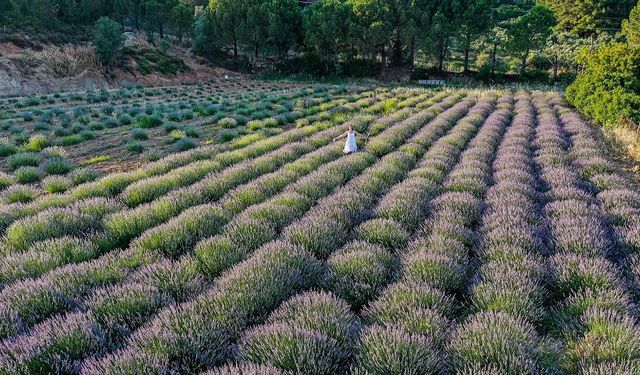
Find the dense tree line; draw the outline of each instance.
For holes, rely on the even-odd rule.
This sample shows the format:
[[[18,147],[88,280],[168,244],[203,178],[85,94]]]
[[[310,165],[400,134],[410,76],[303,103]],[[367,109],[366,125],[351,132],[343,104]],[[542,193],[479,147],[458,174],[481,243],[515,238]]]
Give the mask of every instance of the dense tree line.
[[[480,77],[494,78],[508,73],[518,74],[526,79],[545,78],[550,71],[553,79],[575,76],[587,66],[577,58],[585,48],[592,48],[612,38],[621,28],[622,20],[628,17],[635,0],[319,0],[312,2],[293,0],[1,0],[0,5],[0,21],[5,28],[19,30],[27,26],[37,30],[91,26],[100,18],[107,16],[118,22],[124,30],[143,30],[163,38],[168,34],[180,40],[192,37],[195,52],[214,59],[233,61],[249,66],[266,57],[276,61],[283,72],[303,71],[321,74],[373,75],[385,67],[428,67],[439,71],[477,72]]]
[[[575,75],[581,67],[576,64],[577,53],[586,45],[592,45],[603,35],[611,35],[620,30],[621,23],[634,4],[633,0],[362,0],[318,0],[303,8],[297,0],[211,0],[196,24],[195,45],[197,52],[210,57],[230,56],[247,60],[254,59],[261,55],[275,57],[286,66],[321,74],[334,73],[359,73],[365,75],[383,67],[402,67],[429,66],[438,70],[479,71],[482,76],[493,77],[507,73],[517,73],[530,78],[552,72],[554,80],[563,75]]]
[[[74,32],[83,31],[87,27],[92,27],[99,18],[107,16],[119,22],[121,26],[133,29],[156,32],[163,36],[169,26],[172,33],[183,35],[191,31],[194,19],[194,11],[198,5],[205,5],[200,0],[0,0],[0,23],[4,30],[25,31],[33,30],[37,32],[50,31],[59,31]]]

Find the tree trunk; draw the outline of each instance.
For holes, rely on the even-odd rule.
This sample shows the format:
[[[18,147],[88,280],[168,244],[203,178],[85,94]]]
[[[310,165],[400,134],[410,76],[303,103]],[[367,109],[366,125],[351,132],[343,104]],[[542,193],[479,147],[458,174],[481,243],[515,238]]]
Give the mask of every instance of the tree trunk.
[[[494,76],[495,74],[496,67],[497,61],[497,49],[498,45],[495,43],[493,44],[492,55],[492,60],[491,75]]]
[[[163,39],[164,39],[163,24],[161,21],[158,26],[159,26],[159,30],[160,38]]]
[[[466,73],[468,72],[469,60],[470,51],[470,47],[468,46],[466,46],[464,52],[464,63],[463,72]]]
[[[395,66],[401,66],[402,64],[402,44],[400,40],[398,35],[394,40],[393,44],[392,61],[392,65]]]
[[[415,36],[413,37],[412,37],[410,45],[410,52],[409,59],[408,64],[409,62],[409,67],[412,68],[414,67],[415,55],[415,48],[416,40]]]
[[[258,59],[259,51],[259,44],[256,40],[256,42],[254,42],[254,56],[256,60]]]
[[[467,35],[465,35],[464,46],[464,56],[463,69],[463,73],[467,73],[468,71],[470,55],[471,43],[471,37],[470,32],[467,28]]]
[[[559,60],[557,56],[555,58],[554,56],[553,71],[553,82],[557,82],[559,66]]]
[[[521,75],[523,75],[527,72],[526,71],[527,62],[529,54],[529,50],[527,49],[523,56],[521,64]]]

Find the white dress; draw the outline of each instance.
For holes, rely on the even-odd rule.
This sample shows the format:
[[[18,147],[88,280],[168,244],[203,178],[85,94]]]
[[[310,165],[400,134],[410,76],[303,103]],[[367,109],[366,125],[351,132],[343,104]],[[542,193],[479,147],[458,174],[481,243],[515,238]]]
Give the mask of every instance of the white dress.
[[[347,133],[347,137],[344,148],[343,153],[347,154],[349,153],[356,152],[357,150],[357,146],[355,134],[356,134],[355,131],[351,131]]]

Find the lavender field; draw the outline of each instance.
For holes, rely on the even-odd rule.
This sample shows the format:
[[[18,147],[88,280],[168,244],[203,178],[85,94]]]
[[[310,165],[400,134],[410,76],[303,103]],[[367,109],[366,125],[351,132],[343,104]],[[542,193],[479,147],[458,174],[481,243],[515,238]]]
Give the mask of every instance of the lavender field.
[[[253,93],[226,103],[223,115],[205,121],[221,109],[199,112],[193,103],[196,119],[177,118],[218,141],[202,142],[186,151],[167,147],[168,155],[128,171],[96,173],[92,179],[52,173],[39,164],[18,166],[43,175],[43,179],[21,181],[8,163],[1,176],[0,207],[0,374],[207,374],[381,374],[640,374],[640,327],[636,305],[640,295],[640,192],[609,154],[597,131],[555,92],[492,90],[381,88],[261,89],[274,97]],[[357,153],[343,155],[343,143],[331,141],[350,126],[370,136]],[[37,153],[24,149],[2,156],[2,164],[19,153],[62,159],[63,147],[48,145]],[[265,106],[243,112],[247,121],[238,121],[233,112],[249,108],[258,96]],[[65,189],[46,190],[45,179],[66,181]],[[175,115],[156,109],[140,116],[157,116],[160,123]],[[223,139],[220,133],[243,126],[236,138]],[[12,102],[5,101],[1,107],[18,117]],[[114,102],[113,118],[125,102]]]

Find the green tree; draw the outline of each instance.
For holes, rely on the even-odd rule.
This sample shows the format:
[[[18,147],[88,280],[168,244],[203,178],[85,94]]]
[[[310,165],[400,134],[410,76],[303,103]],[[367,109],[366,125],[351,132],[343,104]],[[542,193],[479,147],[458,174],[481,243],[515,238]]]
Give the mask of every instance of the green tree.
[[[4,29],[8,26],[19,25],[24,21],[23,16],[18,3],[14,0],[9,0],[5,1],[0,1],[0,24]]]
[[[93,45],[97,56],[103,66],[110,66],[121,53],[124,43],[124,37],[120,25],[115,21],[107,17],[101,17],[95,24],[95,28],[93,41]]]
[[[558,76],[560,69],[571,70],[577,75],[578,64],[577,59],[583,47],[587,46],[587,40],[567,31],[555,31],[548,40],[544,49],[544,54],[548,59],[552,66],[553,70],[553,80],[557,81]]]
[[[431,21],[431,25],[429,31],[429,37],[427,40],[426,48],[436,60],[436,66],[439,71],[444,71],[445,61],[449,53],[453,36],[454,36],[456,29],[456,20],[452,14],[451,10],[444,7],[441,7],[434,15]]]
[[[195,53],[211,59],[217,57],[220,53],[222,46],[221,39],[219,38],[218,29],[213,13],[206,9],[201,16],[196,20],[194,28],[193,49]]]
[[[267,0],[266,5],[267,22],[266,29],[267,42],[274,47],[278,55],[281,59],[286,57],[292,47],[302,39],[302,15],[301,10],[296,0]]]
[[[172,11],[178,2],[175,0],[142,0],[142,7],[149,26],[153,28],[156,27],[160,35],[160,38],[164,38],[165,24],[171,19]]]
[[[249,46],[254,52],[254,56],[257,60],[260,49],[265,43],[267,38],[267,25],[270,15],[267,7],[266,0],[236,0],[242,9],[239,17],[240,27],[239,25],[240,40],[243,44]],[[284,27],[285,25],[280,25]]]
[[[472,43],[482,36],[492,25],[492,7],[491,0],[469,0],[464,3],[459,31],[459,37],[463,50],[463,68],[466,73],[469,67],[470,56]]]
[[[304,9],[303,14],[303,27],[304,41],[307,48],[317,57],[323,59],[326,64],[331,63],[336,63],[340,51],[354,51],[349,42],[352,40],[352,31],[354,30],[353,19],[353,11],[349,4],[340,0],[320,0]]]
[[[381,61],[386,64],[394,32],[392,22],[388,22],[391,16],[390,10],[383,0],[350,0],[349,3],[353,9],[354,23],[352,27],[353,45],[357,46],[360,54],[370,59],[380,56]]]
[[[628,43],[636,48],[640,47],[640,1],[632,10],[628,19],[624,20],[622,24],[622,31],[625,36]]]
[[[548,7],[541,5],[536,5],[525,14],[517,18],[512,24],[508,32],[507,48],[511,53],[520,63],[520,73],[524,74],[526,70],[528,59],[532,51],[540,50],[546,43],[552,32],[551,28],[555,25],[555,18],[553,13]]]
[[[636,122],[640,121],[640,49],[631,47],[624,43],[610,43],[582,55],[582,62],[585,66],[584,71],[566,91],[567,99],[585,114],[599,123],[610,126],[616,126],[621,119],[628,119]]]
[[[193,8],[182,3],[178,3],[172,10],[172,20],[175,27],[177,37],[179,38],[179,42],[182,43],[182,41],[184,34],[189,32],[193,25],[194,13]]]
[[[133,13],[133,2],[130,0],[113,0],[113,14],[119,21],[123,29],[125,25],[125,18],[129,15]]]
[[[208,9],[211,13],[216,27],[220,44],[231,44],[234,58],[237,58],[239,53],[239,46],[241,39],[241,34],[245,9],[244,2],[240,0],[211,0],[209,4]]]
[[[543,0],[542,2],[553,10],[557,18],[558,22],[557,29],[562,30],[569,31],[584,37],[589,37],[594,36],[603,32],[614,33],[620,29],[621,22],[628,16],[631,9],[635,4],[636,0]]]

